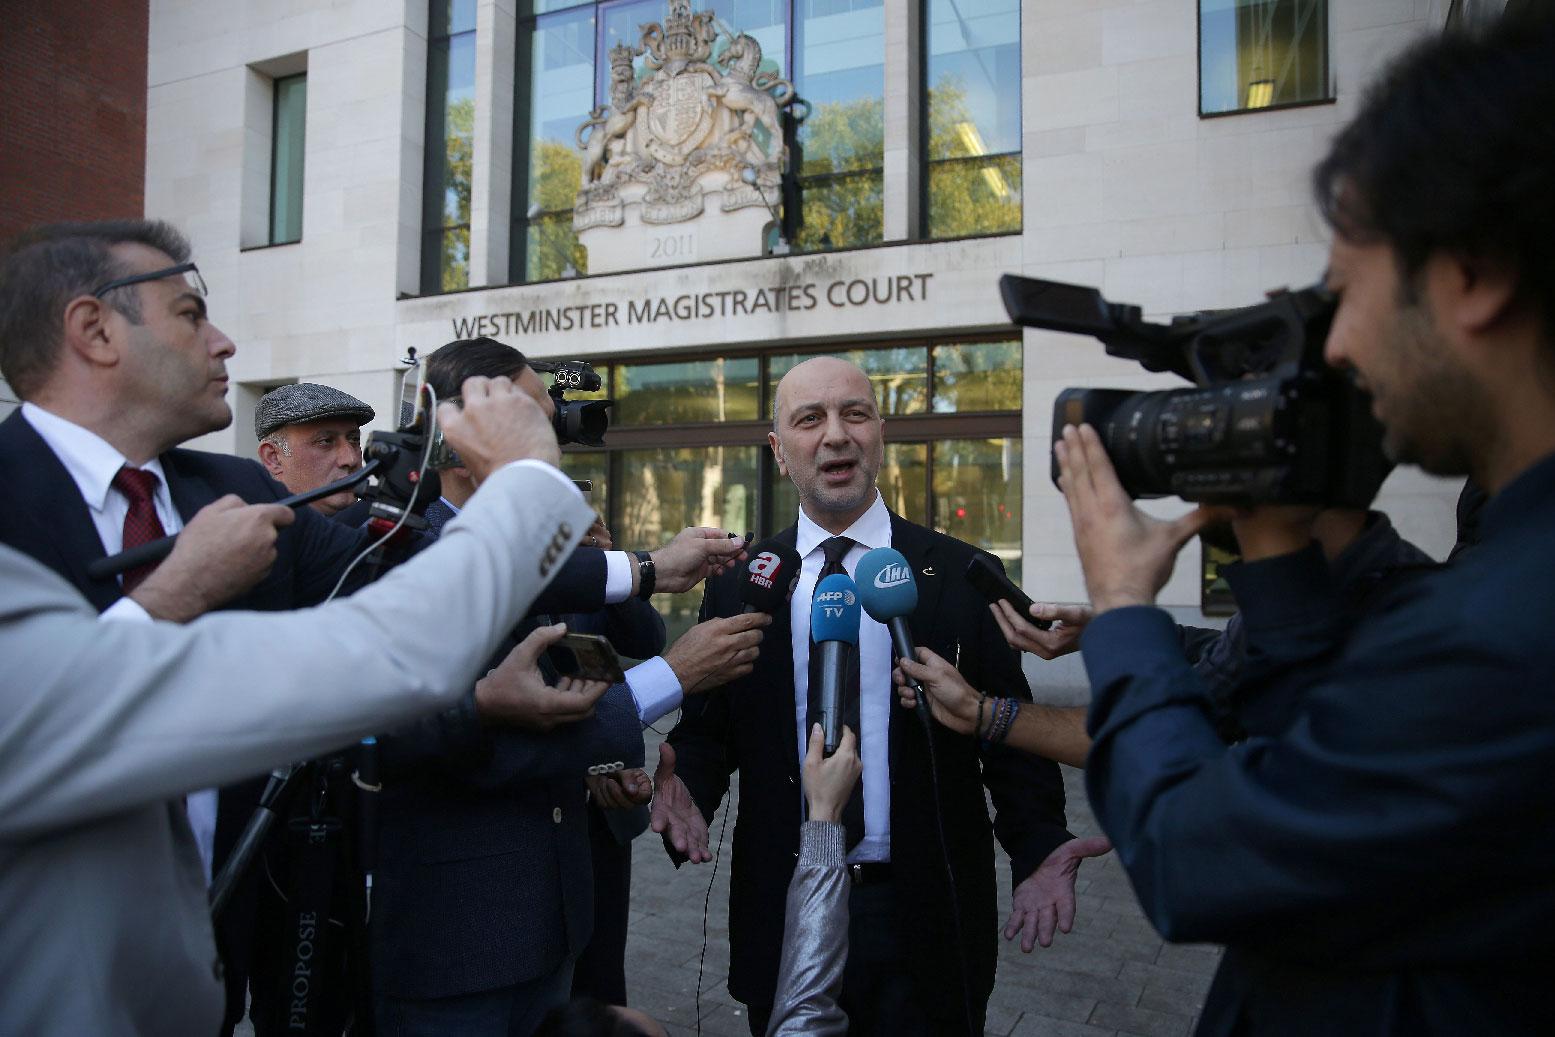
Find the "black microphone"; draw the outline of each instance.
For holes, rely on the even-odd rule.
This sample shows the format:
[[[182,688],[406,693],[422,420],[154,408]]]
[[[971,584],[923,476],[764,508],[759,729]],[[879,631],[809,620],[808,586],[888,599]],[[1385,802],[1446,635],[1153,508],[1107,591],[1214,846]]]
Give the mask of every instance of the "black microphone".
[[[801,560],[796,550],[773,539],[768,539],[750,547],[750,557],[740,589],[740,598],[744,605],[742,615],[760,611],[773,616],[788,601],[801,567]]]
[[[857,649],[861,614],[854,581],[842,572],[825,577],[819,582],[812,598],[810,632],[814,651],[819,653],[819,677],[821,684],[818,694],[825,753],[828,757],[836,751],[841,738],[841,711],[844,683],[847,678],[849,658],[847,649]]]

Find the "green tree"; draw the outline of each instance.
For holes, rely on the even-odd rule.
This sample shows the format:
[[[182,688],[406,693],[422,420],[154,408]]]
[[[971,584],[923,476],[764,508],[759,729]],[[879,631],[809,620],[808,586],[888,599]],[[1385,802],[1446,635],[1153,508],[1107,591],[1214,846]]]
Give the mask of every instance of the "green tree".
[[[932,238],[1019,231],[1021,227],[1021,155],[1016,154],[988,155],[967,104],[965,88],[958,77],[944,76],[929,90],[928,192],[928,233]]]
[[[799,137],[803,157],[799,169],[803,219],[795,243],[802,248],[846,247],[877,242],[883,239],[883,99],[862,98],[847,102],[833,102],[816,106],[801,125]]]
[[[466,97],[455,101],[447,107],[445,130],[445,156],[443,170],[443,217],[445,229],[441,239],[440,283],[443,291],[459,290],[469,286],[469,237],[472,185],[474,126],[474,98]]]
[[[581,177],[581,158],[570,142],[541,138],[532,146],[528,204],[540,206],[541,212],[527,222],[525,262],[525,279],[530,281],[560,278],[569,259],[576,272],[587,272],[587,255],[572,227],[572,213]]]

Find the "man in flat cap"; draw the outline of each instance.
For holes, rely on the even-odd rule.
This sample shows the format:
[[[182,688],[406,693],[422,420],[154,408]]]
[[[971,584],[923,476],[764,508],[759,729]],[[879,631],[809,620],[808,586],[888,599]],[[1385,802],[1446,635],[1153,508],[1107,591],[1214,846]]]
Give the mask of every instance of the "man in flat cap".
[[[261,398],[255,412],[255,431],[259,441],[259,458],[271,475],[294,494],[310,491],[358,470],[363,463],[360,428],[376,416],[373,407],[342,391],[326,385],[305,382],[278,387]],[[356,503],[356,493],[348,489],[311,503],[312,508],[327,516],[333,516]]]

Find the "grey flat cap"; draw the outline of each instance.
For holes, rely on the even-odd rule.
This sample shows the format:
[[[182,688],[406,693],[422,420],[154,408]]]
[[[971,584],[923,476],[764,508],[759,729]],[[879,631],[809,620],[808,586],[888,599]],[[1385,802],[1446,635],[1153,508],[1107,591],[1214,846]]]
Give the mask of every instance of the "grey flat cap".
[[[255,409],[255,430],[257,439],[262,439],[278,429],[287,425],[338,417],[351,419],[359,426],[370,422],[375,416],[375,411],[370,405],[344,392],[329,386],[313,383],[297,383],[276,388],[263,396]]]

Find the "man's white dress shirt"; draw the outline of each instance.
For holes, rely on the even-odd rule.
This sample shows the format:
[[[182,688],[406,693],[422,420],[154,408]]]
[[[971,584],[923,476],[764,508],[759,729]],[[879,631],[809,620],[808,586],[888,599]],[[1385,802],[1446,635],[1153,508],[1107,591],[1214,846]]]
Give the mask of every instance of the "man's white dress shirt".
[[[848,856],[849,863],[890,861],[889,719],[892,700],[892,648],[888,628],[861,612],[859,643],[861,752],[865,835]],[[803,563],[790,605],[794,669],[795,711],[799,758],[804,759],[809,735],[806,724],[808,710],[810,623],[813,592],[825,563],[822,544],[833,536],[800,511],[796,547]],[[891,516],[877,490],[873,506],[842,534],[855,542],[842,560],[848,575],[853,578],[858,562],[868,550],[891,546]]]
[[[123,527],[130,501],[111,485],[119,470],[129,462],[115,447],[89,430],[53,414],[31,402],[24,402],[21,409],[24,418],[47,444],[74,480],[86,504],[107,556],[119,553],[123,548]],[[186,807],[208,883],[211,877],[217,806],[217,789],[206,789],[186,796]],[[182,518],[174,506],[160,460],[154,457],[139,468],[158,476],[152,499],[160,522],[169,536],[182,530]],[[150,619],[146,611],[131,598],[123,597],[103,613],[103,619]]]

